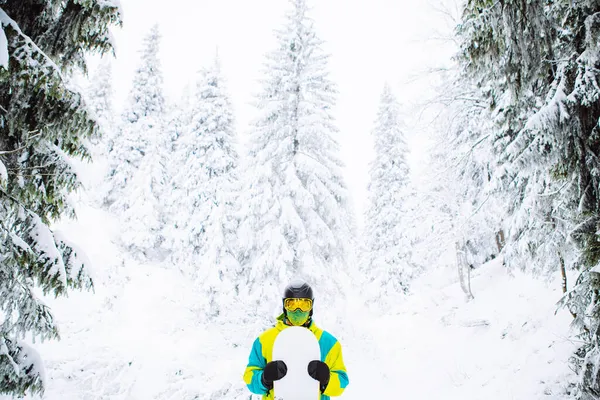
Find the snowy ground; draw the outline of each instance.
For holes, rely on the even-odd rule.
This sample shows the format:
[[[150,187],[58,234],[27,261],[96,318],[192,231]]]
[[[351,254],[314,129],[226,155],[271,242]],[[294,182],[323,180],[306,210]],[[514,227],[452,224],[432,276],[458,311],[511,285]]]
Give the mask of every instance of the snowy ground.
[[[565,383],[574,378],[566,363],[576,344],[568,338],[570,317],[564,310],[555,315],[554,303],[560,298],[559,282],[547,285],[519,273],[510,277],[499,261],[494,261],[474,272],[472,283],[475,300],[466,302],[452,270],[434,271],[418,279],[413,287],[416,294],[400,302],[398,314],[381,317],[367,312],[358,296],[334,319],[315,317],[319,326],[333,333],[341,341],[351,383],[342,399],[376,398],[490,400],[525,399],[567,399]],[[204,324],[195,306],[199,301],[194,286],[178,272],[155,265],[143,265],[121,258],[113,239],[118,231],[118,222],[105,213],[89,206],[80,206],[79,221],[60,225],[61,229],[87,251],[96,272],[96,294],[73,292],[68,299],[47,299],[60,325],[62,340],[37,344],[47,367],[47,390],[44,399],[52,400],[249,399],[241,378],[252,342],[260,330],[258,326],[216,325]]]

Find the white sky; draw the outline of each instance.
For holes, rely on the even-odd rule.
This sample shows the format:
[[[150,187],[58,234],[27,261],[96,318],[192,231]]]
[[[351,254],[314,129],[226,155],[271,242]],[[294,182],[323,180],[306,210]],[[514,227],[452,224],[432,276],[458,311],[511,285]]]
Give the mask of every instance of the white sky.
[[[443,0],[312,0],[311,4],[318,34],[326,42],[325,49],[331,56],[330,67],[331,76],[338,86],[339,96],[335,113],[340,130],[341,158],[346,164],[347,183],[352,193],[359,223],[365,203],[365,191],[368,180],[368,163],[372,156],[372,139],[370,135],[384,82],[388,81],[409,115],[413,112],[408,107],[427,87],[427,78],[408,84],[418,74],[449,56],[448,43],[432,39],[439,35],[436,31],[447,31],[448,23],[443,14],[435,11],[433,5]],[[290,5],[284,0],[171,0],[167,3],[156,0],[121,0],[124,17],[124,27],[114,31],[117,48],[117,58],[113,64],[114,89],[118,108],[129,92],[132,74],[138,63],[141,41],[154,23],[158,23],[162,34],[161,56],[166,96],[173,98],[181,95],[181,90],[186,84],[194,82],[194,72],[212,61],[217,48],[235,110],[240,141],[244,142],[249,121],[257,115],[251,103],[253,93],[257,92],[265,54],[275,46],[273,31],[282,25],[285,11]],[[411,159],[414,168],[420,168],[420,134],[407,132],[408,140],[414,150]]]

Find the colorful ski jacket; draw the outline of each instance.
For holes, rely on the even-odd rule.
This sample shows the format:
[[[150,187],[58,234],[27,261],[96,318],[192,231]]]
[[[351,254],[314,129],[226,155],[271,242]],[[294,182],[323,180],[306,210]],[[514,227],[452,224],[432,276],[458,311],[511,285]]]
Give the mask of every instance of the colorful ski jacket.
[[[274,399],[272,390],[268,391],[263,385],[261,381],[263,370],[267,363],[272,361],[272,355],[273,345],[278,334],[289,326],[284,323],[284,316],[283,314],[277,318],[277,322],[274,327],[263,332],[254,342],[243,378],[250,391],[255,394],[263,395],[263,400],[270,400]],[[349,382],[348,376],[344,363],[340,344],[335,337],[317,327],[313,321],[307,329],[311,330],[318,340],[321,352],[321,361],[325,362],[330,368],[330,380],[325,390],[321,396],[321,400],[329,400],[331,396],[338,396],[342,394]]]

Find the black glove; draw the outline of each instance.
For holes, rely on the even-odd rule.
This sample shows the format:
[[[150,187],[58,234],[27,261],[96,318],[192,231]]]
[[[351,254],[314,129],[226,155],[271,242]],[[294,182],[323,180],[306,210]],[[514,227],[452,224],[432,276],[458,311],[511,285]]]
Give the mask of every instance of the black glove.
[[[314,379],[320,382],[320,386],[321,392],[324,392],[329,382],[330,378],[330,370],[327,364],[321,361],[313,360],[308,365],[308,374]]]
[[[262,379],[262,384],[269,390],[273,388],[273,382],[282,379],[287,373],[287,367],[285,363],[280,360],[275,361],[268,362],[263,370]]]

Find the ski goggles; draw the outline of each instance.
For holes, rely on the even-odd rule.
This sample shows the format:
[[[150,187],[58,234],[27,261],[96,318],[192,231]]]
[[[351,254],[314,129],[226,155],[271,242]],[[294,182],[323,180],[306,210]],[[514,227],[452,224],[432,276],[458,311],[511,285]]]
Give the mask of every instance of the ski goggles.
[[[313,301],[307,298],[285,298],[284,301],[284,306],[286,310],[291,311],[295,311],[297,308],[304,312],[310,311],[312,309]]]

